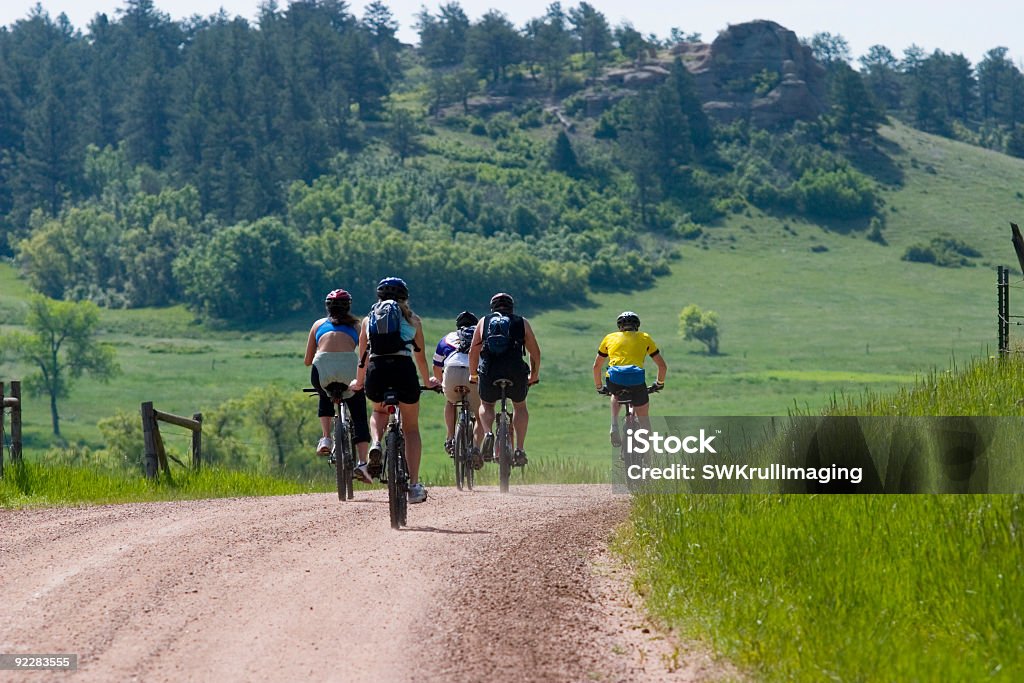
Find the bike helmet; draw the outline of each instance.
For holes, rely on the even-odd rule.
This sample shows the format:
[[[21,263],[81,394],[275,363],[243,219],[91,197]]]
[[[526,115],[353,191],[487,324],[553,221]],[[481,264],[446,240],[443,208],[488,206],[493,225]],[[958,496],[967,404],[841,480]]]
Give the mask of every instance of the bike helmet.
[[[386,277],[379,282],[376,291],[378,298],[382,300],[392,299],[397,300],[407,300],[409,296],[408,286],[403,279],[396,277]]]
[[[478,322],[478,317],[471,312],[467,311],[463,311],[456,317],[456,327],[461,328],[471,326],[475,326]]]
[[[513,298],[509,293],[499,292],[492,296],[490,303],[490,307],[491,311],[502,311],[510,313],[514,310],[515,303]]]
[[[340,304],[351,304],[352,298],[349,292],[343,289],[335,289],[326,295],[325,302],[326,306],[332,306]]]
[[[640,318],[635,312],[629,311],[625,311],[620,314],[617,319],[617,325],[620,331],[638,331],[640,327]]]

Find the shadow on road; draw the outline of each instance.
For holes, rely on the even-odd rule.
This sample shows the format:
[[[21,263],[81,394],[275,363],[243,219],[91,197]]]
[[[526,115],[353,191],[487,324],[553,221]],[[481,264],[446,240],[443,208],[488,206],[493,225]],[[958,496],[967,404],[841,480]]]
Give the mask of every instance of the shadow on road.
[[[491,535],[495,532],[488,530],[458,530],[444,529],[426,526],[421,526],[417,527],[406,527],[400,531],[411,532],[422,532],[459,535]]]

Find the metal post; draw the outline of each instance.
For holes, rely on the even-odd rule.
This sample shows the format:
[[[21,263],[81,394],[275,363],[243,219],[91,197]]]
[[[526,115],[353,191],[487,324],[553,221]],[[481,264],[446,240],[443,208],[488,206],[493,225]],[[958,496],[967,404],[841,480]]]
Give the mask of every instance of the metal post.
[[[1008,330],[1008,288],[1007,269],[1002,266],[998,266],[997,271],[997,299],[998,311],[997,315],[998,335],[998,347],[1000,355],[1004,355],[1008,353],[1009,349]]]
[[[12,397],[16,400],[16,405],[12,408],[11,427],[12,442],[11,455],[12,462],[20,464],[22,460],[22,399],[20,381],[12,381],[11,384]]]

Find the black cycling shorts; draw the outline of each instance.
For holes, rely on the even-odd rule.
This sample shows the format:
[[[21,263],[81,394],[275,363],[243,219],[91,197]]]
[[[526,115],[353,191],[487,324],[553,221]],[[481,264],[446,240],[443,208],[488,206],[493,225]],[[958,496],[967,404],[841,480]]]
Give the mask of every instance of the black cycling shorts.
[[[506,397],[514,403],[520,403],[526,400],[528,392],[529,369],[525,364],[521,364],[521,369],[515,368],[497,372],[493,371],[480,373],[478,378],[480,399],[484,402],[493,404],[501,401],[501,388],[493,385],[494,381],[498,379],[508,379],[514,383],[505,389]]]
[[[412,356],[400,355],[370,357],[368,362],[365,383],[365,391],[367,398],[374,402],[383,402],[386,393],[390,390],[397,392],[397,396],[400,403],[409,404],[417,404],[420,399],[420,386],[418,374]]]
[[[647,405],[649,401],[648,387],[644,384],[631,386],[621,385],[609,380],[606,383],[606,389],[617,396],[622,392],[626,392],[633,406],[636,407]]]
[[[367,415],[365,392],[361,390],[344,400],[349,409],[351,416],[353,443],[357,444],[370,441],[370,434]],[[317,390],[319,396],[318,417],[333,417],[335,413],[332,399],[322,388],[319,381],[319,374],[316,366],[311,366],[311,383]]]

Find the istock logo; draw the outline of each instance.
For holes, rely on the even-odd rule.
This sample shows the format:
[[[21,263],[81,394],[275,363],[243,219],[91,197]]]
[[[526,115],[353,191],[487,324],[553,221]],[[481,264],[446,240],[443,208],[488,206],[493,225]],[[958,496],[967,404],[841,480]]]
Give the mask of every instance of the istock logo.
[[[631,453],[644,455],[648,453],[663,454],[677,454],[684,452],[688,454],[705,453],[717,454],[712,444],[716,435],[707,435],[704,429],[700,429],[699,435],[692,435],[681,438],[673,435],[664,436],[655,431],[644,429],[631,430],[627,432],[627,447]]]

